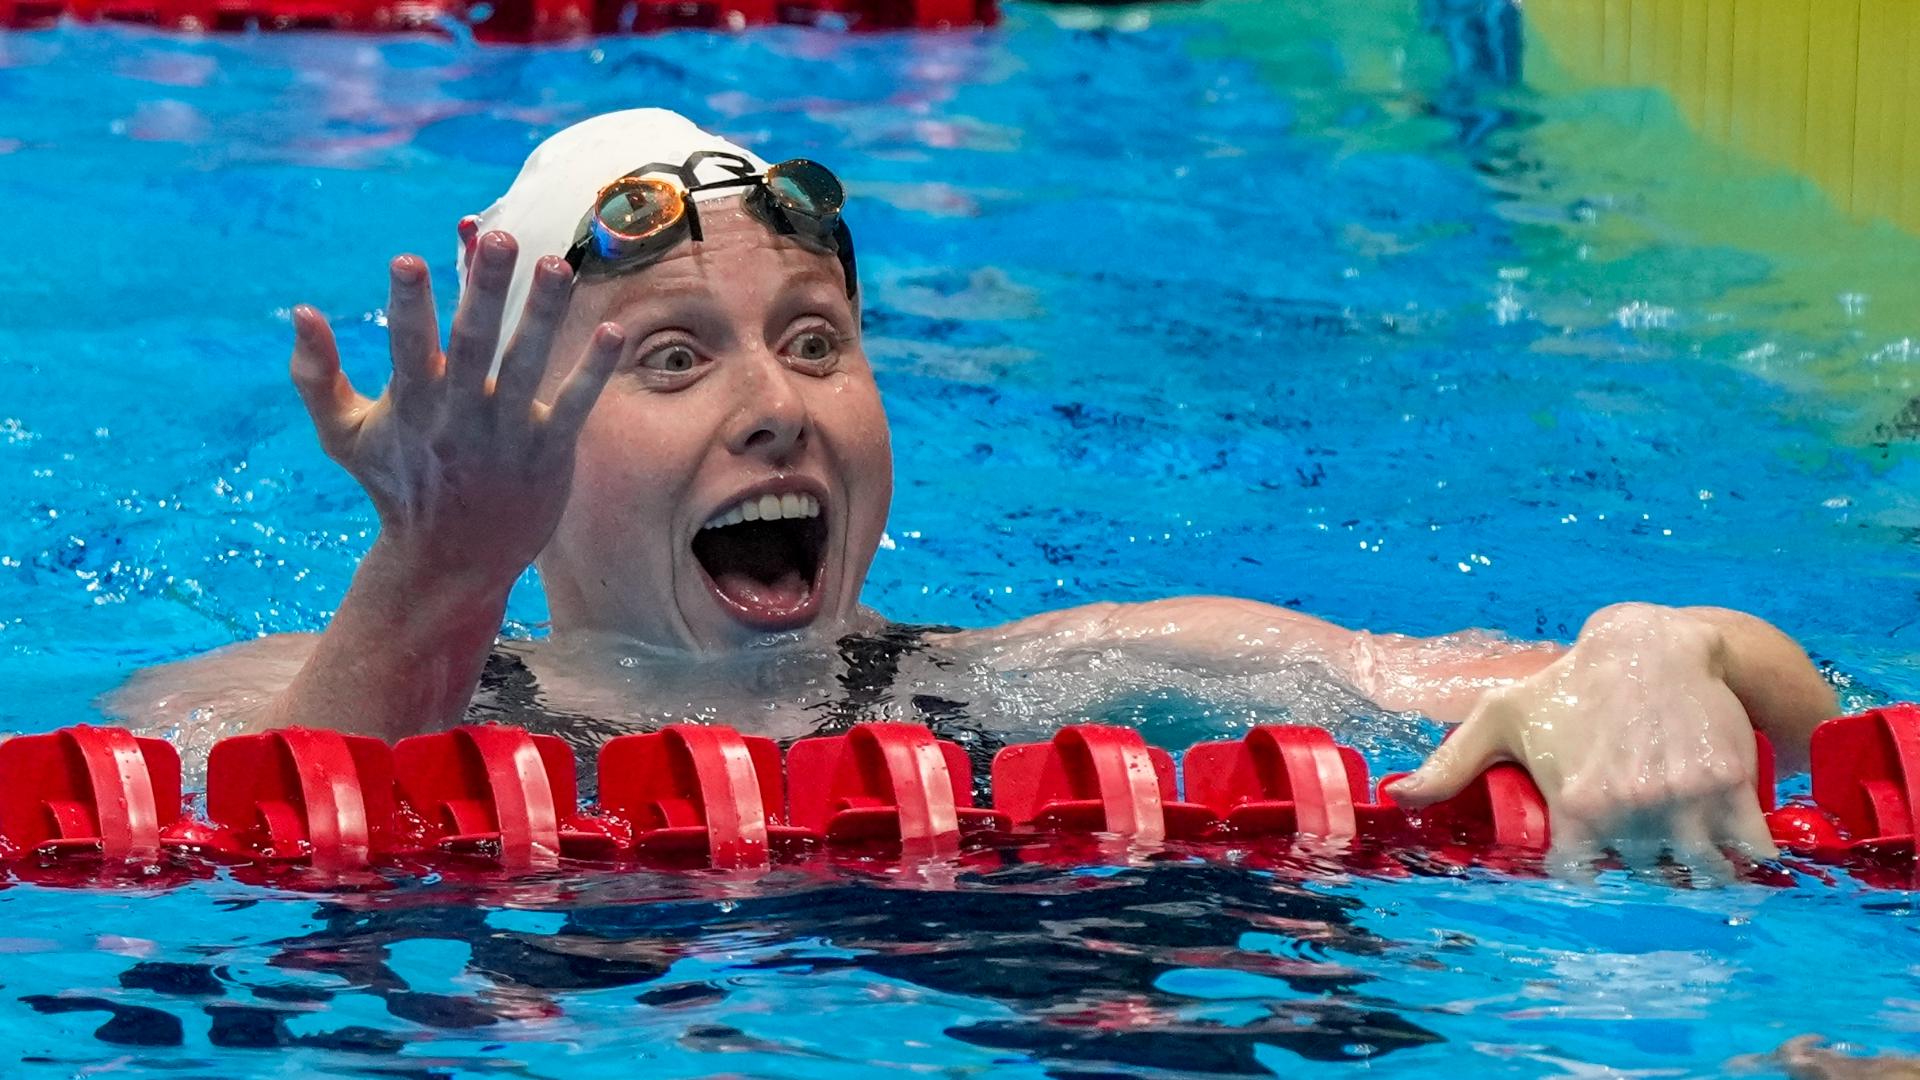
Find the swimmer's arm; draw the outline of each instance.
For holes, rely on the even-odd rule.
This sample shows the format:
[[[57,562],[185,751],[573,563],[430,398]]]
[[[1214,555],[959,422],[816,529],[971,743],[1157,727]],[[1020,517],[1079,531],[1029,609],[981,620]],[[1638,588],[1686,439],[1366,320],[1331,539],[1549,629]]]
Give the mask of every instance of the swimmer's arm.
[[[351,731],[392,739],[459,722],[475,688],[504,612],[505,588],[458,581],[444,574],[432,581],[377,541],[357,571],[353,584],[325,634],[281,634],[237,643],[190,659],[140,671],[99,702],[104,714],[143,731],[194,738],[206,733],[221,736],[294,725]]]
[[[143,734],[172,738],[187,746],[264,728],[268,707],[292,680],[313,651],[320,635],[309,633],[283,633],[230,644],[192,658],[136,671],[125,683],[102,696],[98,704],[102,714]]]
[[[513,238],[497,231],[478,238],[468,282],[444,349],[425,263],[405,255],[391,262],[388,328],[392,377],[378,400],[361,395],[346,375],[332,328],[320,313],[304,305],[294,310],[295,347],[288,367],[325,451],[366,489],[380,517],[380,533],[331,623],[296,674],[246,719],[256,726],[300,725],[335,728],[392,738],[447,725],[464,713],[503,617],[508,592],[551,537],[566,504],[579,432],[621,355],[624,336],[614,323],[595,327],[572,368],[546,401],[537,397],[571,292],[572,272],[557,255],[537,263],[522,318],[503,352],[499,347],[503,312],[518,256]],[[222,663],[245,663],[229,654]]]
[[[1475,633],[1429,638],[1355,631],[1292,609],[1232,597],[1192,596],[1129,604],[1101,603],[1033,616],[1004,626],[968,632],[957,643],[985,650],[1004,663],[1044,665],[1046,653],[1118,648],[1180,664],[1252,672],[1290,663],[1320,663],[1381,707],[1398,711],[1417,712],[1448,723],[1463,721],[1486,690],[1511,684],[1544,668],[1565,651],[1562,646]]]
[[[1286,608],[1229,597],[1188,597],[1134,604],[1099,604],[1036,616],[1001,627],[968,633],[972,644],[1019,660],[1020,652],[1115,647],[1150,650],[1175,661],[1210,666],[1261,666],[1290,661],[1322,662],[1381,707],[1420,713],[1451,724],[1465,720],[1488,691],[1509,687],[1547,667],[1568,650],[1559,643],[1522,641],[1474,632],[1427,638],[1356,631]],[[1800,647],[1779,630],[1751,615],[1722,608],[1691,607],[1676,610],[1710,625],[1725,640],[1726,681],[1758,729],[1768,735],[1791,768],[1802,759],[1813,728],[1837,711],[1833,692]]]
[[[301,670],[264,711],[263,727],[300,726],[331,728],[393,739],[453,725],[464,715],[503,619],[511,583],[492,577],[463,580],[459,570],[438,571],[380,541],[376,542],[362,562],[346,597]]]

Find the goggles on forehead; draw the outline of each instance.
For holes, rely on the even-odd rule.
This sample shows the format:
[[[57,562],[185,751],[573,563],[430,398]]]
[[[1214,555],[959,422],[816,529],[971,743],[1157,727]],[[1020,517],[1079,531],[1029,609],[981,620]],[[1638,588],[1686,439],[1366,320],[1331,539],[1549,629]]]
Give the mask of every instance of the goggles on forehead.
[[[761,172],[741,156],[719,151],[698,151],[681,165],[649,163],[604,186],[578,227],[565,259],[580,274],[627,273],[652,263],[683,240],[703,240],[695,193],[741,187],[744,209],[774,231],[835,254],[844,268],[848,297],[856,295],[857,282],[851,234],[840,218],[845,192],[839,180],[821,164],[805,159],[786,160]],[[695,170],[712,162],[731,174],[724,179],[700,182]]]

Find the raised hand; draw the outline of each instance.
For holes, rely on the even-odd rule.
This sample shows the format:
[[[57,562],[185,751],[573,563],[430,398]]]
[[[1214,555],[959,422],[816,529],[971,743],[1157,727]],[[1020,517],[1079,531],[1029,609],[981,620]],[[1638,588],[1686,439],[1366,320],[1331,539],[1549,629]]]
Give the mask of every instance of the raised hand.
[[[448,576],[505,589],[548,542],[567,500],[578,433],[618,360],[624,336],[613,323],[599,326],[570,372],[547,402],[537,399],[553,343],[567,309],[572,274],[564,259],[541,258],[522,317],[494,378],[488,375],[498,348],[506,294],[518,254],[512,237],[498,231],[479,238],[465,292],[443,352],[426,263],[408,254],[392,261],[388,319],[393,378],[378,400],[359,394],[342,371],[337,345],[327,319],[310,307],[297,307],[291,373],[326,452],[361,482],[381,517],[381,542],[407,564],[436,576]]]
[[[1689,866],[1723,876],[1730,872],[1725,847],[1759,859],[1776,855],[1756,794],[1756,745],[1748,713],[1726,681],[1726,644],[1718,627],[1684,612],[1647,605],[1621,605],[1596,615],[1567,654],[1516,686],[1491,692],[1427,762],[1389,791],[1396,801],[1415,808],[1452,797],[1494,761],[1515,760],[1526,766],[1547,800],[1555,860],[1571,865],[1587,864],[1607,848],[1631,863],[1649,864],[1665,851]]]

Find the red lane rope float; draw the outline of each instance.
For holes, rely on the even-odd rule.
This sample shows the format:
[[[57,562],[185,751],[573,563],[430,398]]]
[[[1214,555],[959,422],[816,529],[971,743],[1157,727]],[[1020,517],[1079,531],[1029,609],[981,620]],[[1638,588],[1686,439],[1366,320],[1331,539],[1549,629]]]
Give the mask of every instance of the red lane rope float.
[[[14,852],[42,854],[93,853],[109,860],[151,861],[160,855],[163,828],[182,818],[180,762],[176,750],[164,740],[137,737],[122,729],[82,725],[43,735],[15,737],[0,745],[0,833]]]
[[[1545,799],[1525,769],[1510,762],[1494,764],[1452,798],[1408,813],[1408,828],[1419,841],[1437,847],[1494,847],[1516,852],[1538,853],[1548,851],[1552,837]],[[1380,786],[1383,791],[1409,773],[1395,773],[1382,777]]]
[[[210,751],[207,778],[207,814],[217,833],[207,846],[217,851],[275,861],[298,861],[326,871],[364,867],[375,855],[391,851],[395,845],[392,829],[396,811],[393,751],[379,739],[304,728],[292,728],[222,740]]]
[[[1194,839],[1214,823],[1214,814],[1205,807],[1177,801],[1174,763],[1166,750],[1147,746],[1135,729],[1090,724],[1064,727],[1050,742],[1009,746],[996,753],[990,770],[996,808],[1007,814],[1014,824],[1044,831],[1070,833],[1106,833],[1138,843],[1156,843],[1169,839]]]
[[[578,814],[575,767],[571,748],[561,739],[500,725],[466,725],[443,733],[405,738],[394,747],[394,762],[400,796],[415,818],[423,847],[489,859],[512,871],[554,866],[559,857],[608,858],[619,852],[619,838],[606,822]]]
[[[780,752],[772,739],[744,736],[730,728],[676,723],[657,733],[620,736],[604,745],[598,759],[599,805],[603,814],[624,824],[631,837],[627,850],[642,861],[733,869],[764,867],[775,853],[794,853],[804,848],[813,835],[779,823],[783,799]]]
[[[1815,731],[1811,745],[1812,805],[1785,806],[1768,815],[1777,843],[1825,862],[1872,865],[1880,869],[1913,862],[1916,829],[1920,824],[1920,706],[1902,704],[1826,722]]]
[[[31,29],[52,25],[64,16],[81,21],[126,22],[188,32],[292,29],[355,32],[442,31],[445,20],[471,23],[476,37],[489,42],[554,42],[601,34],[660,31],[679,28],[738,29],[771,24],[835,25],[853,29],[956,29],[996,24],[998,16],[996,0],[493,0],[233,0],[0,0],[0,28]]]
[[[572,750],[559,739],[510,727],[470,726],[387,744],[331,731],[289,729],[222,740],[209,757],[206,822],[183,813],[179,758],[170,744],[112,728],[82,726],[0,742],[0,855],[21,864],[18,874],[63,884],[87,881],[90,855],[108,863],[171,864],[207,872],[191,855],[260,868],[295,865],[339,874],[391,859],[477,858],[509,873],[554,867],[562,858],[753,870],[822,847],[838,856],[940,859],[1014,839],[1024,858],[1105,858],[1094,838],[1151,846],[1169,841],[1198,852],[1310,838],[1369,841],[1375,850],[1415,844],[1447,860],[1506,866],[1498,852],[1539,853],[1552,838],[1545,803],[1525,771],[1512,763],[1493,766],[1454,799],[1412,812],[1370,794],[1365,760],[1318,729],[1262,726],[1240,739],[1190,747],[1182,769],[1132,729],[1095,725],[1067,726],[1047,742],[1006,747],[993,760],[994,810],[974,806],[964,750],[917,725],[874,723],[793,744],[784,764],[773,741],[717,726],[683,725],[612,740],[599,755],[599,812],[578,808]],[[1915,885],[1915,836],[1920,824],[1920,706],[1901,705],[1827,722],[1812,738],[1812,799],[1770,811],[1769,824],[1781,845],[1817,862],[1850,866],[1867,884]],[[1756,738],[1760,807],[1772,809],[1772,751]],[[1177,799],[1182,770],[1189,802]]]
[[[1415,840],[1427,846],[1458,853],[1458,849],[1495,848],[1518,854],[1541,854],[1551,849],[1551,816],[1541,791],[1523,767],[1510,761],[1493,764],[1453,798],[1407,813],[1407,826]],[[1763,811],[1773,810],[1775,800],[1774,751],[1765,736],[1755,731],[1756,755],[1756,793]],[[1394,773],[1381,778],[1380,788],[1383,792],[1408,773]]]
[[[960,849],[962,836],[1005,827],[1004,815],[972,805],[969,758],[957,744],[938,739],[924,726],[900,723],[856,724],[847,735],[799,740],[788,751],[787,765],[791,818],[796,827],[820,834],[830,846],[898,842],[902,855],[923,857],[951,855]]]
[[[1328,732],[1317,728],[1261,725],[1254,728],[1241,741],[1201,743],[1189,748],[1184,759],[1187,798],[1219,816],[1221,835],[1299,834],[1330,839],[1353,838],[1361,833],[1361,806],[1369,788],[1367,764],[1355,749],[1337,746]]]
[[[490,726],[464,726],[445,733],[404,738],[395,747],[396,772],[403,797],[419,815],[426,843],[444,850],[496,856],[504,866],[528,866],[557,860],[559,853],[559,806],[556,802],[556,777],[548,773],[546,756],[540,752],[540,740],[561,741],[551,736],[535,736],[519,729]],[[566,757],[567,779],[571,779],[571,755],[562,742],[558,752]],[[574,790],[565,788],[564,797],[570,806]]]

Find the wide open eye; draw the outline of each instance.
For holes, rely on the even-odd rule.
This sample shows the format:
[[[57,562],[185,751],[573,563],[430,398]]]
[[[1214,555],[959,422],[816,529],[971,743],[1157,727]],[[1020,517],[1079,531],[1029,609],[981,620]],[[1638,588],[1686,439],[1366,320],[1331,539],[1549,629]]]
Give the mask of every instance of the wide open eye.
[[[670,374],[681,374],[693,370],[700,362],[698,354],[688,345],[676,342],[657,347],[642,355],[638,360],[639,366],[648,370]]]
[[[816,365],[830,360],[837,350],[838,343],[834,336],[823,330],[808,330],[797,335],[789,345],[789,353],[797,359]]]

